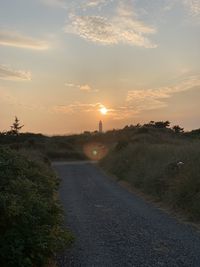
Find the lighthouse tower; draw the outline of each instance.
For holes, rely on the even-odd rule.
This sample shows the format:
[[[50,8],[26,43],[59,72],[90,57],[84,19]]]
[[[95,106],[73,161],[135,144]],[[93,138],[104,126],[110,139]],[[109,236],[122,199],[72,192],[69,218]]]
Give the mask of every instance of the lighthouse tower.
[[[102,133],[103,131],[103,124],[101,120],[99,122],[99,133]]]

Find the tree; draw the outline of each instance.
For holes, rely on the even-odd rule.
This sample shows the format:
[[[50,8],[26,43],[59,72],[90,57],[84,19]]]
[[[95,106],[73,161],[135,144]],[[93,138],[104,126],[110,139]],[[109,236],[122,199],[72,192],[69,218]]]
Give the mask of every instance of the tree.
[[[183,133],[184,132],[184,128],[182,128],[178,125],[176,125],[172,127],[172,130],[176,133]]]
[[[170,122],[168,121],[162,121],[154,122],[156,121],[151,121],[147,124],[144,124],[144,127],[157,128],[161,129],[166,128],[168,128],[170,126]]]
[[[155,128],[166,128],[170,126],[170,122],[168,121],[157,121],[159,122],[155,122]]]
[[[11,126],[10,125],[11,130],[6,134],[13,135],[15,135],[16,136],[20,134],[20,132],[19,134],[20,130],[24,127],[24,125],[20,125],[20,122],[18,118],[16,117],[18,116],[15,116],[15,120]]]

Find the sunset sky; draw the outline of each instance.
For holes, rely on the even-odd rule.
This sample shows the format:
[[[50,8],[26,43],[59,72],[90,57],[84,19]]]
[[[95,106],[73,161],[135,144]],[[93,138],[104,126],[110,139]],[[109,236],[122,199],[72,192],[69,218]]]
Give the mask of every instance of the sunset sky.
[[[79,133],[87,130],[92,131],[97,129],[99,119],[103,120],[105,130],[123,127],[128,124],[134,124],[147,122],[151,120],[169,120],[173,124],[178,124],[187,130],[200,128],[200,0],[5,0],[0,0],[0,131],[8,130],[16,114],[24,125],[24,132],[40,132],[46,134],[60,134]],[[105,106],[109,111],[103,115],[99,110]]]

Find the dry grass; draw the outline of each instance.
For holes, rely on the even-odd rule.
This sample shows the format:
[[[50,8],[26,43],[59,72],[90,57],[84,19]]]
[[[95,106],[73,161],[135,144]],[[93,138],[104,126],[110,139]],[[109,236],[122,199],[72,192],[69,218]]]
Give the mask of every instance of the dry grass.
[[[159,133],[142,134],[140,135],[133,135],[132,139],[120,145],[120,143],[110,152],[106,158],[101,161],[101,166],[111,173],[117,176],[119,180],[127,181],[132,185],[141,190],[141,191],[154,197],[155,200],[166,202],[172,208],[181,210],[190,219],[194,221],[200,221],[200,140],[186,140],[182,138],[175,138],[172,136]],[[181,162],[185,164],[178,166],[176,162]]]

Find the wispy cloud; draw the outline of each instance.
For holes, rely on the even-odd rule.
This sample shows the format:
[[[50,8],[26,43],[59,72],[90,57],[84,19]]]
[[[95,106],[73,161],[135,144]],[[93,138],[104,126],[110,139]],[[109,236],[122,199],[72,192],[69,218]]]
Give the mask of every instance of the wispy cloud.
[[[13,70],[4,66],[0,65],[0,79],[6,80],[21,81],[30,81],[31,79],[31,73],[29,72],[23,71],[19,71]]]
[[[78,102],[74,102],[73,104],[67,105],[59,105],[54,107],[53,110],[54,112],[59,113],[71,113],[84,112],[84,113],[97,111],[98,110],[103,106],[101,103],[96,103],[92,104],[92,103],[87,104]]]
[[[98,7],[96,6],[107,4],[105,3],[110,1],[106,0],[88,0],[85,2],[85,6],[88,7]]]
[[[65,86],[71,88],[76,88],[80,90],[80,91],[89,92],[98,92],[98,90],[92,88],[90,85],[86,84],[80,85],[72,83],[65,83]]]
[[[72,83],[65,83],[65,86],[68,87],[76,87],[78,86]]]
[[[58,105],[53,108],[53,112],[55,113],[66,114],[88,113],[93,113],[91,114],[99,113],[101,108],[105,107],[102,103],[96,102],[98,103],[86,103],[74,102],[74,103],[67,105]],[[139,113],[131,108],[133,107],[125,106],[122,106],[118,107],[110,108],[106,107],[108,111],[107,116],[115,120],[120,120],[130,118],[130,117],[135,115]]]
[[[92,91],[92,89],[89,85],[85,84],[85,85],[80,86],[80,90],[82,91],[86,91],[87,92]]]
[[[132,118],[135,116],[137,116],[144,111],[160,109],[168,106],[167,99],[171,98],[175,94],[190,90],[196,87],[200,87],[200,76],[193,76],[175,85],[167,87],[163,87],[155,89],[139,90],[132,90],[128,92],[126,99],[123,106],[116,107],[110,108],[110,113],[111,117],[115,120],[123,120]]]
[[[75,14],[71,14],[70,19],[70,23],[68,23],[65,29],[66,32],[77,35],[87,40],[104,45],[108,45],[122,43],[148,48],[155,48],[157,44],[155,44],[149,40],[148,35],[156,33],[155,27],[147,25],[142,21],[138,20],[136,15],[129,6],[125,5],[120,2],[114,15],[114,16],[109,17],[93,15],[85,16],[87,15],[78,16]]]
[[[146,110],[150,110],[162,108],[167,106],[167,104],[166,99],[167,99],[178,93],[190,90],[195,87],[200,86],[200,77],[194,76],[176,85],[172,86],[155,89],[139,90],[135,90],[129,91],[127,97],[126,102],[128,107],[138,112],[140,112]]]
[[[37,50],[44,50],[48,49],[48,46],[46,42],[39,40],[33,38],[28,36],[22,35],[21,33],[10,31],[0,30],[0,45],[6,46],[10,46],[14,47],[30,49]]]

